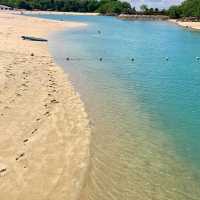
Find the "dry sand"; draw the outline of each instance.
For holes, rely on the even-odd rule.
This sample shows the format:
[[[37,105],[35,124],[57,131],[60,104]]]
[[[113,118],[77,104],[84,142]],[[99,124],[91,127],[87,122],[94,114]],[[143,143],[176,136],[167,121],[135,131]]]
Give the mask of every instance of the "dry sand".
[[[175,20],[168,20],[171,22],[176,23],[176,24],[186,28],[188,28],[196,30],[200,30],[200,22],[187,22]]]
[[[89,152],[90,130],[88,126],[88,121],[83,104],[66,77],[61,68],[55,65],[53,59],[49,54],[47,45],[46,43],[26,41],[21,39],[21,35],[28,35],[46,37],[49,32],[60,29],[81,26],[85,24],[62,22],[56,22],[28,17],[9,14],[0,12],[0,200],[70,200],[77,199],[83,182],[89,160]],[[30,56],[33,52],[34,56]]]

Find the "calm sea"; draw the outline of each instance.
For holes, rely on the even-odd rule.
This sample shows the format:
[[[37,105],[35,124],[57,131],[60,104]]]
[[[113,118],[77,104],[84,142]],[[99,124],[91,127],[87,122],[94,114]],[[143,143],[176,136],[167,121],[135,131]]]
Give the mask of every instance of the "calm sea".
[[[49,43],[50,49],[56,60],[66,71],[85,104],[91,120],[92,129],[91,152],[91,164],[88,176],[82,191],[81,200],[191,200],[200,200],[200,60],[196,59],[200,56],[200,33],[184,29],[168,22],[142,21],[123,21],[113,17],[93,16],[42,15],[41,17],[59,20],[67,20],[88,23],[87,27],[62,31],[51,35]]]

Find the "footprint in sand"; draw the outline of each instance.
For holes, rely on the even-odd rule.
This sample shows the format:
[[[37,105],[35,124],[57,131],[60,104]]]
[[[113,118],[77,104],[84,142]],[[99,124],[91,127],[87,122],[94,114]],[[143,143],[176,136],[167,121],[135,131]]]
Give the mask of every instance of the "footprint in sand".
[[[16,96],[23,96],[19,93],[16,93]]]
[[[14,77],[15,77],[15,74],[13,73],[11,73],[7,75]]]
[[[56,83],[54,82],[52,82],[51,85],[53,86],[54,85],[55,87]]]
[[[49,116],[50,116],[50,112],[48,111],[43,114]]]
[[[10,109],[10,107],[9,106],[5,106],[4,109]]]
[[[30,133],[33,134],[39,129],[35,128],[37,129],[35,129]]]
[[[2,176],[6,174],[7,170],[7,166],[5,164],[1,163],[0,164],[0,176]]]
[[[55,99],[54,99],[49,102],[54,103],[58,103],[60,102]]]
[[[0,171],[0,177],[5,175],[7,171],[8,170],[4,167],[2,168],[1,166]]]
[[[24,83],[20,86],[27,87],[28,87],[28,85]]]
[[[6,171],[8,169],[4,168],[2,169],[0,169],[0,174]]]
[[[30,140],[28,139],[24,139],[24,141],[22,142],[26,143]]]
[[[16,161],[17,161],[25,155],[25,153],[21,153],[17,158],[16,156]]]
[[[11,103],[15,102],[15,99],[11,99],[10,102]]]

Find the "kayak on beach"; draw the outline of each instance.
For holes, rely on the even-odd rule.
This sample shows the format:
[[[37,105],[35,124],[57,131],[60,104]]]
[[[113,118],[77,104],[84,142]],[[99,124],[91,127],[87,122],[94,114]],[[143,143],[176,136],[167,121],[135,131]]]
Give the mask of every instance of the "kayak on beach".
[[[30,36],[23,36],[21,37],[23,40],[27,40],[36,41],[47,42],[48,40],[43,38],[39,38]]]

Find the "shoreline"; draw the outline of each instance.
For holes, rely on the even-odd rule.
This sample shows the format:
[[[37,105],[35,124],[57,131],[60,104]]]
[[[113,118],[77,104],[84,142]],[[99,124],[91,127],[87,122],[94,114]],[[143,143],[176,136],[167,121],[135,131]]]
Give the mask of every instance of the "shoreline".
[[[19,14],[24,14],[28,15],[31,14],[40,15],[44,14],[49,15],[67,15],[82,16],[96,16],[100,15],[100,13],[96,13],[82,12],[69,12],[53,11],[38,11],[40,10],[36,11],[22,10],[11,10],[9,11],[1,11],[2,13],[5,12],[3,13]]]
[[[200,31],[200,22],[183,21],[173,19],[169,19],[169,17],[168,16],[156,15],[130,15],[122,14],[118,16],[119,19],[126,20],[131,20],[129,21],[137,20],[146,21],[144,20],[161,21],[167,21],[175,24],[184,28],[190,29],[193,30]]]
[[[117,17],[120,19],[127,20],[145,20],[160,21],[164,21],[169,19],[169,18],[168,16],[160,15],[133,15],[121,14]]]
[[[98,16],[99,14],[100,13],[95,13],[79,12],[66,12],[50,11],[25,11],[25,12],[23,11],[24,14],[40,14],[38,15],[43,14],[45,14],[50,15],[48,14],[54,15],[52,14],[57,15],[69,15],[82,16],[80,15],[89,16]]]
[[[0,199],[8,200],[23,199],[36,200],[34,199],[49,200],[58,200],[71,199],[73,200],[78,198],[88,169],[89,162],[90,130],[88,117],[83,103],[71,84],[63,70],[55,64],[53,59],[48,50],[48,45],[45,43],[22,40],[20,36],[25,35],[40,37],[46,37],[50,32],[61,30],[67,28],[73,28],[87,25],[82,23],[54,21],[18,15],[14,15],[10,13],[0,12],[0,21],[1,25],[0,36],[0,83],[0,118],[0,131],[1,135],[0,146]]]
[[[169,20],[168,21],[184,28],[191,29],[191,30],[200,31],[200,22],[187,22],[176,20],[171,19]]]

